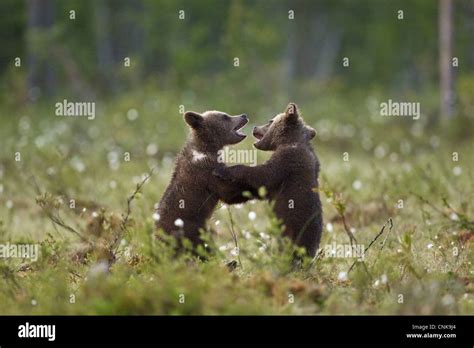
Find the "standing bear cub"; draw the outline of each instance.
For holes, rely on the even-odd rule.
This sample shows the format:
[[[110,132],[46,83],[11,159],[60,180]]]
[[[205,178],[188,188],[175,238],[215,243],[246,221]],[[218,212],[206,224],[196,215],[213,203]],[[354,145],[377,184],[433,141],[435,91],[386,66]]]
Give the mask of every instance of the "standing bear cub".
[[[212,173],[216,176],[234,183],[237,186],[249,186],[255,190],[263,186],[267,192],[267,198],[276,202],[274,207],[276,215],[284,223],[284,235],[292,239],[295,244],[305,248],[307,253],[313,258],[319,245],[322,232],[322,210],[319,196],[317,192],[318,184],[319,162],[311,146],[310,141],[316,134],[315,130],[305,124],[298,111],[296,104],[290,102],[285,112],[277,115],[266,124],[259,127],[254,127],[253,134],[257,141],[254,145],[257,149],[274,152],[270,159],[262,165],[251,167],[240,165],[229,167],[219,167]]]
[[[230,204],[240,203],[249,199],[242,196],[243,191],[253,191],[246,185],[239,186],[220,179],[212,175],[212,170],[226,166],[218,161],[218,151],[227,145],[237,144],[246,137],[240,130],[248,123],[247,115],[230,116],[225,113],[217,111],[208,111],[201,114],[189,111],[184,114],[185,121],[191,129],[189,137],[183,149],[177,157],[171,181],[160,202],[157,211],[159,219],[156,223],[156,227],[180,240],[184,237],[190,240],[194,247],[204,244],[200,237],[200,229],[205,228],[206,221],[211,215],[219,199]]]

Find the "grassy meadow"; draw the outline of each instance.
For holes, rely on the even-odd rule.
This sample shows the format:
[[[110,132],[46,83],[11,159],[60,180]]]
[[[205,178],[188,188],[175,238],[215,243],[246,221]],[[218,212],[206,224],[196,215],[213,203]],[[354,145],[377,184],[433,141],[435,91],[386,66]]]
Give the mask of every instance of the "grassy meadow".
[[[96,101],[96,119],[59,117],[54,114],[54,101],[18,108],[3,102],[0,162],[0,243],[39,243],[41,254],[36,263],[26,259],[5,259],[0,262],[0,314],[225,314],[278,314],[301,315],[329,314],[474,314],[473,250],[474,216],[473,120],[466,116],[459,116],[450,122],[433,123],[437,99],[431,92],[416,95],[422,106],[421,119],[380,116],[379,104],[390,96],[377,91],[348,92],[333,86],[305,86],[291,99],[274,91],[259,92],[258,86],[209,92],[197,82],[194,95],[153,85],[110,99]],[[302,269],[291,269],[289,246],[282,238],[270,205],[262,200],[231,206],[219,205],[209,223],[209,241],[217,250],[205,263],[186,253],[174,258],[169,247],[154,240],[153,210],[171,178],[174,157],[184,143],[188,132],[179,110],[181,104],[188,110],[218,109],[233,114],[246,112],[251,120],[243,132],[250,134],[252,125],[262,123],[283,109],[289,101],[297,102],[304,118],[318,133],[313,143],[321,163],[320,191],[324,212],[324,230],[320,248],[333,244],[349,245],[348,230],[366,249],[362,262],[350,257],[332,257],[323,251],[313,260],[305,260]],[[249,136],[237,148],[252,149],[253,138]],[[258,164],[263,163],[270,153],[258,152]],[[236,260],[237,267],[231,272],[225,264]],[[217,81],[214,86],[229,85],[231,81]],[[407,101],[415,95],[405,95]]]

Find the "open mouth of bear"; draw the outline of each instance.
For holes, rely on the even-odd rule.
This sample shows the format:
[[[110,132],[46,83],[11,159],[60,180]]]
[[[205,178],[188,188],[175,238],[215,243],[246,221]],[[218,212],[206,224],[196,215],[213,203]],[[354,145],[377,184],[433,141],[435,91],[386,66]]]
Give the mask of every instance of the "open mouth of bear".
[[[241,120],[233,130],[235,134],[242,137],[246,137],[246,136],[241,130],[248,122],[248,120],[243,118]]]
[[[261,140],[264,136],[265,134],[259,131],[255,130],[253,131],[253,135],[257,140]]]

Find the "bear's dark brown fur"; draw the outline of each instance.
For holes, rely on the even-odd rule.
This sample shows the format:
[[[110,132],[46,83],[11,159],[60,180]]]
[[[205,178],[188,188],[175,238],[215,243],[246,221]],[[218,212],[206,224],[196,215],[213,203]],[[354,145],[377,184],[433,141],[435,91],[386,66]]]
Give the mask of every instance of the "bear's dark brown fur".
[[[190,111],[185,113],[184,118],[191,130],[187,143],[177,157],[174,171],[171,181],[164,194],[158,206],[159,219],[156,223],[157,228],[161,228],[167,233],[171,234],[179,239],[183,237],[188,239],[196,246],[202,243],[200,236],[200,229],[205,227],[206,220],[210,217],[219,199],[229,204],[240,203],[249,199],[242,196],[242,192],[251,189],[247,186],[239,186],[211,175],[214,169],[226,166],[218,161],[218,152],[226,145],[236,144],[243,140],[246,136],[239,131],[248,122],[247,115],[230,116],[222,112],[214,111],[208,111],[202,114]]]
[[[251,167],[240,165],[229,167],[220,167],[213,173],[218,177],[229,180],[238,186],[248,185],[257,190],[264,185],[267,192],[267,198],[275,202],[275,212],[278,218],[282,220],[285,227],[284,234],[290,238],[298,245],[304,247],[310,256],[314,256],[319,245],[322,232],[322,210],[318,190],[319,161],[312,148],[310,142],[316,133],[311,127],[307,126],[299,115],[296,104],[290,103],[285,112],[276,116],[265,125],[258,127],[254,127],[253,134],[259,140],[253,145],[258,149],[265,151],[275,151],[270,159],[262,165]]]

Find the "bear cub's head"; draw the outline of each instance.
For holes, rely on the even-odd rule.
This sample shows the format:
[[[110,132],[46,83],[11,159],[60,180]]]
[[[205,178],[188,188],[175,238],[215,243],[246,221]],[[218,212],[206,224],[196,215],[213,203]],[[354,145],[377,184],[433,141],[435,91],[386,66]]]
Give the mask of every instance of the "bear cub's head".
[[[258,140],[254,145],[257,149],[265,151],[275,151],[279,146],[300,143],[308,143],[316,135],[316,131],[304,123],[304,121],[300,116],[296,103],[289,103],[284,113],[281,113],[272,118],[269,122],[261,126],[254,127],[253,132],[254,137]]]
[[[185,122],[191,127],[194,140],[201,144],[208,149],[214,149],[218,150],[227,145],[232,145],[240,142],[247,136],[240,131],[248,123],[248,119],[245,114],[234,116],[230,116],[224,112],[216,111],[207,111],[201,114],[193,111],[189,111],[184,114]]]

